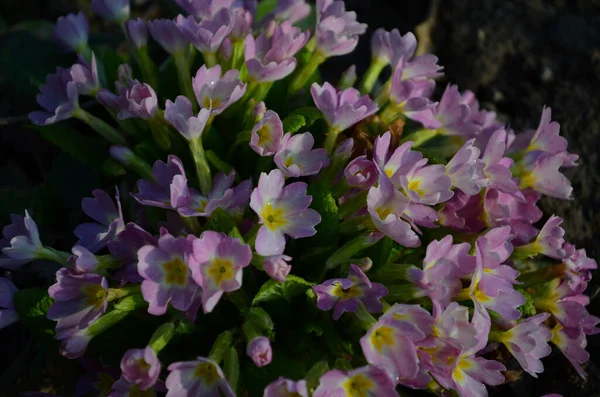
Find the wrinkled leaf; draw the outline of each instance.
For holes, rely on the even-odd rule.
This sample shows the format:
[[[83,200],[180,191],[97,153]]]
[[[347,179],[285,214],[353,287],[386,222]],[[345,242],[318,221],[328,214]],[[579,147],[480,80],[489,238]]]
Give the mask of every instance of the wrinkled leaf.
[[[257,305],[261,303],[279,299],[284,299],[288,301],[295,297],[304,293],[308,288],[312,287],[313,284],[297,276],[292,275],[288,275],[285,282],[279,282],[275,280],[269,280],[262,286],[252,301],[252,305]]]
[[[236,226],[235,222],[231,216],[221,208],[217,208],[211,215],[211,216],[206,224],[206,230],[212,230],[223,233],[227,234],[231,237],[239,238],[240,240],[244,240]]]
[[[46,317],[49,307],[55,302],[48,294],[47,289],[41,288],[33,288],[31,289],[25,289],[15,292],[14,299],[14,305],[19,317],[19,321],[33,334],[45,340],[53,340],[55,323]]]
[[[316,246],[329,245],[327,246],[337,245],[339,240],[339,220],[337,203],[331,192],[330,188],[321,184],[315,183],[309,187],[307,194],[312,196],[311,208],[315,209],[321,216],[321,221],[316,227],[317,233],[313,240],[317,243],[312,246]]]
[[[303,107],[291,112],[288,116],[284,118],[283,123],[284,132],[294,133],[305,127],[308,128],[316,121],[323,118],[323,114],[316,107],[306,106],[308,107]]]
[[[0,74],[6,77],[5,81],[21,98],[34,99],[40,85],[45,82],[46,75],[55,72],[57,66],[69,67],[74,61],[71,54],[62,53],[52,41],[40,39],[29,31],[21,30],[7,33],[0,38]]]
[[[60,123],[46,126],[38,126],[32,125],[27,127],[38,132],[43,137],[83,164],[87,165],[96,171],[100,172],[105,158],[108,158],[108,144],[101,138],[94,136],[87,136],[76,130],[66,123]]]

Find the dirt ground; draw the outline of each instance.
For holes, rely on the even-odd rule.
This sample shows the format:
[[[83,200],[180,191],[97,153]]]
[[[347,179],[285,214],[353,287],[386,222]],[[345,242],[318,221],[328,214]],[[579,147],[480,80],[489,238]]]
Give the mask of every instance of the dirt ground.
[[[430,36],[432,52],[436,54],[445,68],[445,78],[438,83],[443,90],[448,81],[475,92],[485,108],[496,111],[499,117],[517,131],[537,127],[543,106],[551,106],[554,120],[561,123],[561,134],[569,140],[569,151],[580,155],[580,166],[567,173],[574,187],[574,200],[568,201],[546,198],[541,203],[546,215],[557,214],[565,219],[564,227],[569,241],[587,250],[589,256],[600,260],[600,195],[598,191],[600,178],[600,98],[600,0],[440,0]],[[490,395],[519,397],[538,396],[553,392],[560,393],[565,397],[600,396],[600,336],[589,338],[588,349],[593,356],[587,365],[588,381],[580,379],[564,358],[557,353],[545,359],[546,371],[537,380],[525,374],[515,383],[491,391]],[[373,1],[347,0],[347,6],[358,13],[358,19],[369,24],[368,36],[377,27],[398,28],[402,33],[415,30],[415,26],[427,19],[432,1],[377,0]],[[350,63],[356,63],[359,74],[367,68],[370,58],[368,39],[362,39],[355,55],[340,58],[329,64],[326,73],[332,77]],[[594,299],[600,289],[599,274],[587,292],[593,297],[589,310],[597,316],[600,312],[600,300]]]
[[[568,240],[587,251],[588,255],[598,260],[600,256],[600,194],[598,190],[600,178],[600,99],[600,2],[588,0],[520,1],[492,0],[442,0],[433,36],[434,50],[445,70],[448,80],[458,84],[461,88],[473,90],[486,108],[494,110],[516,130],[537,127],[543,105],[552,107],[554,120],[560,121],[562,134],[569,140],[569,151],[580,154],[580,166],[568,173],[574,188],[574,200],[568,201],[546,198],[541,205],[546,215],[555,214],[563,217]],[[549,392],[557,392],[565,396],[600,396],[600,340],[596,337],[590,339],[589,349],[593,355],[587,367],[589,376],[587,381],[580,380],[564,358],[556,355],[545,361],[546,371],[538,380],[528,377],[514,384],[511,391],[516,396],[539,396]],[[600,310],[599,299],[593,299],[589,310],[597,314]],[[587,292],[593,297],[598,291],[600,280],[596,280]],[[497,395],[510,395],[507,389]]]

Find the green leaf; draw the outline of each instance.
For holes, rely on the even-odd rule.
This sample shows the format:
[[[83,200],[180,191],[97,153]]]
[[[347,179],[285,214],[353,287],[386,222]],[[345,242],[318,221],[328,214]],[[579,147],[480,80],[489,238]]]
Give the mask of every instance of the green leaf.
[[[325,361],[320,361],[315,364],[308,372],[306,375],[307,388],[309,391],[315,389],[319,384],[319,380],[322,375],[329,371],[329,364]]]
[[[86,136],[63,122],[61,123],[44,126],[39,126],[31,125],[26,127],[36,130],[43,137],[55,145],[61,148],[63,152],[78,160],[81,163],[87,165],[96,171],[101,172],[104,160],[108,155],[108,144],[101,138],[94,136]]]
[[[90,194],[91,191],[99,185],[99,179],[97,173],[91,168],[85,165],[81,164],[75,159],[65,153],[61,153],[53,162],[52,167],[48,174],[48,183],[55,191],[60,200],[62,207],[66,209],[76,209],[80,208],[82,199]]]
[[[285,117],[283,121],[283,126],[284,132],[288,132],[293,133],[297,132],[304,127],[308,128],[316,121],[324,117],[321,111],[316,108],[317,107],[307,106],[295,110]]]
[[[337,369],[344,371],[348,371],[352,370],[352,366],[350,362],[350,361],[341,358],[337,358],[334,363],[334,368]]]
[[[18,23],[10,27],[10,31],[15,32],[28,32],[34,35],[38,38],[47,40],[51,38],[51,35],[55,25],[51,22],[46,20],[27,20]]]
[[[236,226],[235,222],[231,216],[221,208],[217,208],[212,214],[205,226],[205,230],[212,230],[228,234],[230,237],[234,237],[243,240],[242,236]]]
[[[52,341],[54,334],[54,329],[55,323],[46,318],[49,307],[55,302],[48,294],[47,289],[41,288],[33,288],[31,289],[25,289],[15,292],[14,297],[14,305],[21,323],[33,334],[47,341]]]
[[[315,209],[321,216],[321,221],[316,227],[317,233],[313,239],[316,243],[312,247],[325,245],[332,246],[337,246],[339,239],[339,220],[337,203],[331,192],[331,188],[319,183],[315,183],[310,186],[307,194],[312,196],[311,208]]]
[[[233,169],[231,165],[224,161],[219,158],[217,154],[210,150],[207,150],[205,153],[206,158],[211,165],[218,170],[226,174],[229,174],[232,170]]]
[[[265,302],[281,299],[289,301],[296,296],[304,294],[305,291],[314,285],[314,284],[307,281],[297,276],[292,275],[288,275],[285,282],[279,282],[275,280],[269,280],[262,286],[252,301],[252,306]]]
[[[10,97],[12,101],[26,98],[28,103],[35,96],[40,85],[44,83],[47,74],[55,72],[57,66],[67,67],[73,63],[72,55],[61,52],[52,41],[41,39],[31,32],[24,30],[17,30],[6,34],[0,37],[0,74],[7,77],[4,81],[8,86],[12,88],[17,97]]]
[[[274,10],[277,3],[276,0],[264,0],[260,2],[259,3],[256,10],[256,12],[255,21],[259,21],[268,14]]]
[[[223,371],[228,382],[231,387],[235,392],[237,388],[237,385],[240,374],[240,370],[239,359],[237,351],[233,346],[226,353],[224,359]]]

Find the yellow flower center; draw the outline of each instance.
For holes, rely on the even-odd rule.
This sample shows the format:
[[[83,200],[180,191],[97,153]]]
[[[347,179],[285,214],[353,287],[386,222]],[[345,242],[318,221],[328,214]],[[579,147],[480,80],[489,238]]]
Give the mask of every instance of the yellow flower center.
[[[270,142],[271,140],[271,130],[269,126],[265,124],[259,129],[256,132],[259,138],[257,145],[260,146],[264,145],[266,142]]]
[[[477,288],[475,293],[474,295],[476,300],[481,303],[484,303],[491,300],[489,296],[488,296],[482,291],[478,288]]]
[[[535,176],[530,172],[526,172],[521,175],[520,180],[520,189],[524,189],[528,188],[533,187],[536,185],[537,180]]]
[[[218,98],[212,98],[208,96],[205,96],[202,103],[202,107],[205,108],[218,108],[221,104],[221,99],[217,97]]]
[[[272,207],[271,204],[267,204],[262,211],[261,216],[265,225],[272,231],[277,229],[283,226],[287,223],[284,217],[284,213],[283,209],[277,209]]]
[[[392,215],[392,210],[388,207],[377,207],[375,210],[375,211],[381,220],[385,220],[391,213]]]
[[[105,301],[107,297],[107,293],[105,289],[101,285],[95,284],[89,284],[84,287],[84,292],[86,296],[86,304],[89,306],[93,306],[99,308],[103,306]]]
[[[362,295],[362,291],[357,286],[353,286],[347,289],[343,289],[341,285],[338,282],[335,288],[332,292],[334,296],[340,297],[343,300],[349,299],[354,297],[358,297]]]
[[[374,385],[372,381],[362,374],[356,374],[344,382],[343,386],[346,392],[346,397],[368,397]]]
[[[559,331],[563,329],[563,326],[559,324],[557,324],[552,330],[552,335],[551,342],[558,346],[561,346],[562,344],[562,338],[560,334],[559,335]]]
[[[414,178],[416,179],[411,179],[407,186],[408,190],[414,191],[420,196],[422,196],[426,193],[421,189],[419,189],[421,180],[418,178]]]
[[[205,199],[201,199],[199,203],[196,207],[196,211],[200,212],[204,212],[207,204],[208,204],[208,201]]]
[[[287,157],[284,162],[285,167],[290,167],[293,163],[294,165],[294,159],[291,155]]]
[[[202,378],[206,384],[208,386],[212,385],[215,381],[219,379],[219,376],[215,365],[209,362],[204,362],[199,364],[194,372],[194,376],[198,378]]]
[[[100,392],[100,397],[105,397],[110,394],[112,390],[112,386],[116,380],[106,373],[100,373],[98,376],[98,380],[91,385]]]
[[[163,264],[163,269],[165,270],[166,274],[165,280],[167,284],[177,284],[181,286],[185,285],[187,281],[188,269],[186,265],[181,258],[177,257],[170,261]]]
[[[395,171],[395,170],[387,168],[387,169],[384,170],[385,173],[388,178],[390,178],[394,175]]]
[[[381,326],[372,332],[370,339],[371,339],[371,343],[377,351],[381,352],[385,346],[390,346],[394,345],[395,341],[393,336],[394,332],[393,328],[386,326]]]
[[[137,360],[137,362],[136,363],[139,368],[144,371],[148,371],[151,367],[151,365],[146,362],[142,357],[141,359]]]
[[[467,360],[463,358],[460,358],[459,361],[454,369],[452,373],[453,379],[461,384],[464,380],[464,374],[463,370],[467,369],[471,367],[471,363]]]
[[[129,397],[150,397],[154,396],[154,392],[152,387],[144,391],[140,390],[139,385],[135,384],[129,391]]]
[[[234,274],[233,269],[233,265],[231,261],[226,259],[217,258],[213,260],[212,265],[208,270],[209,275],[214,279],[216,285],[220,285],[224,280],[228,280],[233,278]]]

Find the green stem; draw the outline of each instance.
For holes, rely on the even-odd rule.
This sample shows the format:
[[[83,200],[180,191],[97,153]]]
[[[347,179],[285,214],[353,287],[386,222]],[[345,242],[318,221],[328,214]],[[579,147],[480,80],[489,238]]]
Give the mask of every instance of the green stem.
[[[239,378],[240,370],[238,352],[234,347],[230,347],[225,354],[224,358],[224,362],[223,371],[226,379],[229,385],[234,392],[236,391]]]
[[[210,68],[218,64],[216,53],[204,52],[202,53],[206,66]]]
[[[157,69],[155,64],[148,54],[147,47],[144,47],[136,50],[137,58],[138,63],[140,67],[144,81],[146,81],[158,92],[158,78]]]
[[[84,122],[93,129],[99,134],[110,142],[117,144],[124,144],[125,140],[123,136],[117,132],[114,128],[102,120],[94,116],[81,108],[80,108],[73,113],[74,117]]]
[[[158,328],[154,333],[149,341],[148,346],[158,354],[169,342],[175,334],[175,327],[173,323],[165,323]]]
[[[243,61],[244,51],[244,40],[240,40],[238,41],[233,43],[233,51],[231,63],[231,68],[234,69],[239,69],[238,65],[240,61]]]
[[[414,132],[407,136],[401,140],[400,144],[410,141],[414,141],[412,147],[413,149],[425,143],[435,137],[439,134],[439,130],[435,129],[423,129]]]
[[[531,243],[526,245],[516,247],[511,255],[510,259],[514,259],[521,260],[529,258],[533,258],[535,256],[540,253],[539,244],[535,241]]]
[[[326,269],[330,270],[345,262],[355,254],[360,251],[369,247],[377,243],[381,238],[372,232],[368,232],[360,235],[349,241],[343,245],[330,256],[326,262]]]
[[[367,310],[362,302],[360,302],[358,309],[354,314],[357,321],[360,326],[367,332],[377,321]]]
[[[395,264],[391,263],[393,264],[388,264],[373,274],[372,279],[377,279],[381,281],[390,282],[401,280],[406,281],[407,279],[407,272],[414,265],[406,264]]]
[[[338,136],[340,132],[339,130],[332,128],[331,127],[327,133],[326,138],[324,143],[324,147],[330,155],[331,154],[332,154],[336,144]]]
[[[184,94],[192,103],[193,111],[194,113],[198,111],[198,108],[194,92],[192,86],[192,80],[190,72],[190,67],[185,54],[181,53],[182,54],[175,54],[173,55],[178,75],[178,79],[179,85],[181,90]]]
[[[414,284],[406,283],[404,284],[388,285],[388,295],[385,297],[388,299],[395,302],[407,302],[419,297],[414,294],[417,292],[413,285]]]
[[[260,102],[264,100],[267,96],[273,84],[273,82],[264,82],[259,84],[256,90],[253,94],[251,100],[253,101],[251,110],[253,110],[255,105]]]
[[[38,259],[44,259],[53,261],[61,264],[67,267],[71,267],[71,264],[67,260],[71,255],[70,253],[56,250],[50,247],[43,247],[42,251],[38,255]]]
[[[201,137],[190,141],[190,147],[195,164],[198,178],[202,194],[207,197],[211,191],[212,179],[210,168],[205,155]]]
[[[373,58],[369,67],[365,73],[361,82],[361,93],[366,94],[371,92],[380,74],[383,69],[388,63],[379,59],[375,58],[374,60]]]
[[[377,92],[375,96],[375,102],[381,107],[389,98],[391,86],[391,77]]]
[[[383,123],[388,124],[390,124],[400,117],[400,115],[395,105],[391,103],[388,104],[388,105],[384,107],[384,109],[380,112],[379,117]]]
[[[105,331],[119,322],[125,318],[131,311],[116,310],[116,309],[102,316],[88,327],[87,330],[88,335],[93,337],[98,335]]]
[[[308,63],[305,64],[296,75],[292,81],[289,87],[288,92],[289,95],[293,95],[302,88],[305,84],[315,72],[321,63],[322,64],[325,60],[327,58],[318,51],[315,51],[312,56]]]
[[[162,124],[158,118],[155,118],[147,121],[149,125],[154,139],[161,148],[165,150],[171,148],[171,141],[169,137],[169,130]]]
[[[186,227],[190,230],[191,233],[195,235],[199,235],[201,232],[201,227],[199,222],[197,218],[195,217],[191,217],[183,216],[182,214],[181,218]]]
[[[208,356],[208,358],[218,364],[220,363],[223,357],[227,350],[231,347],[233,340],[233,334],[229,329],[220,334],[215,341]]]

